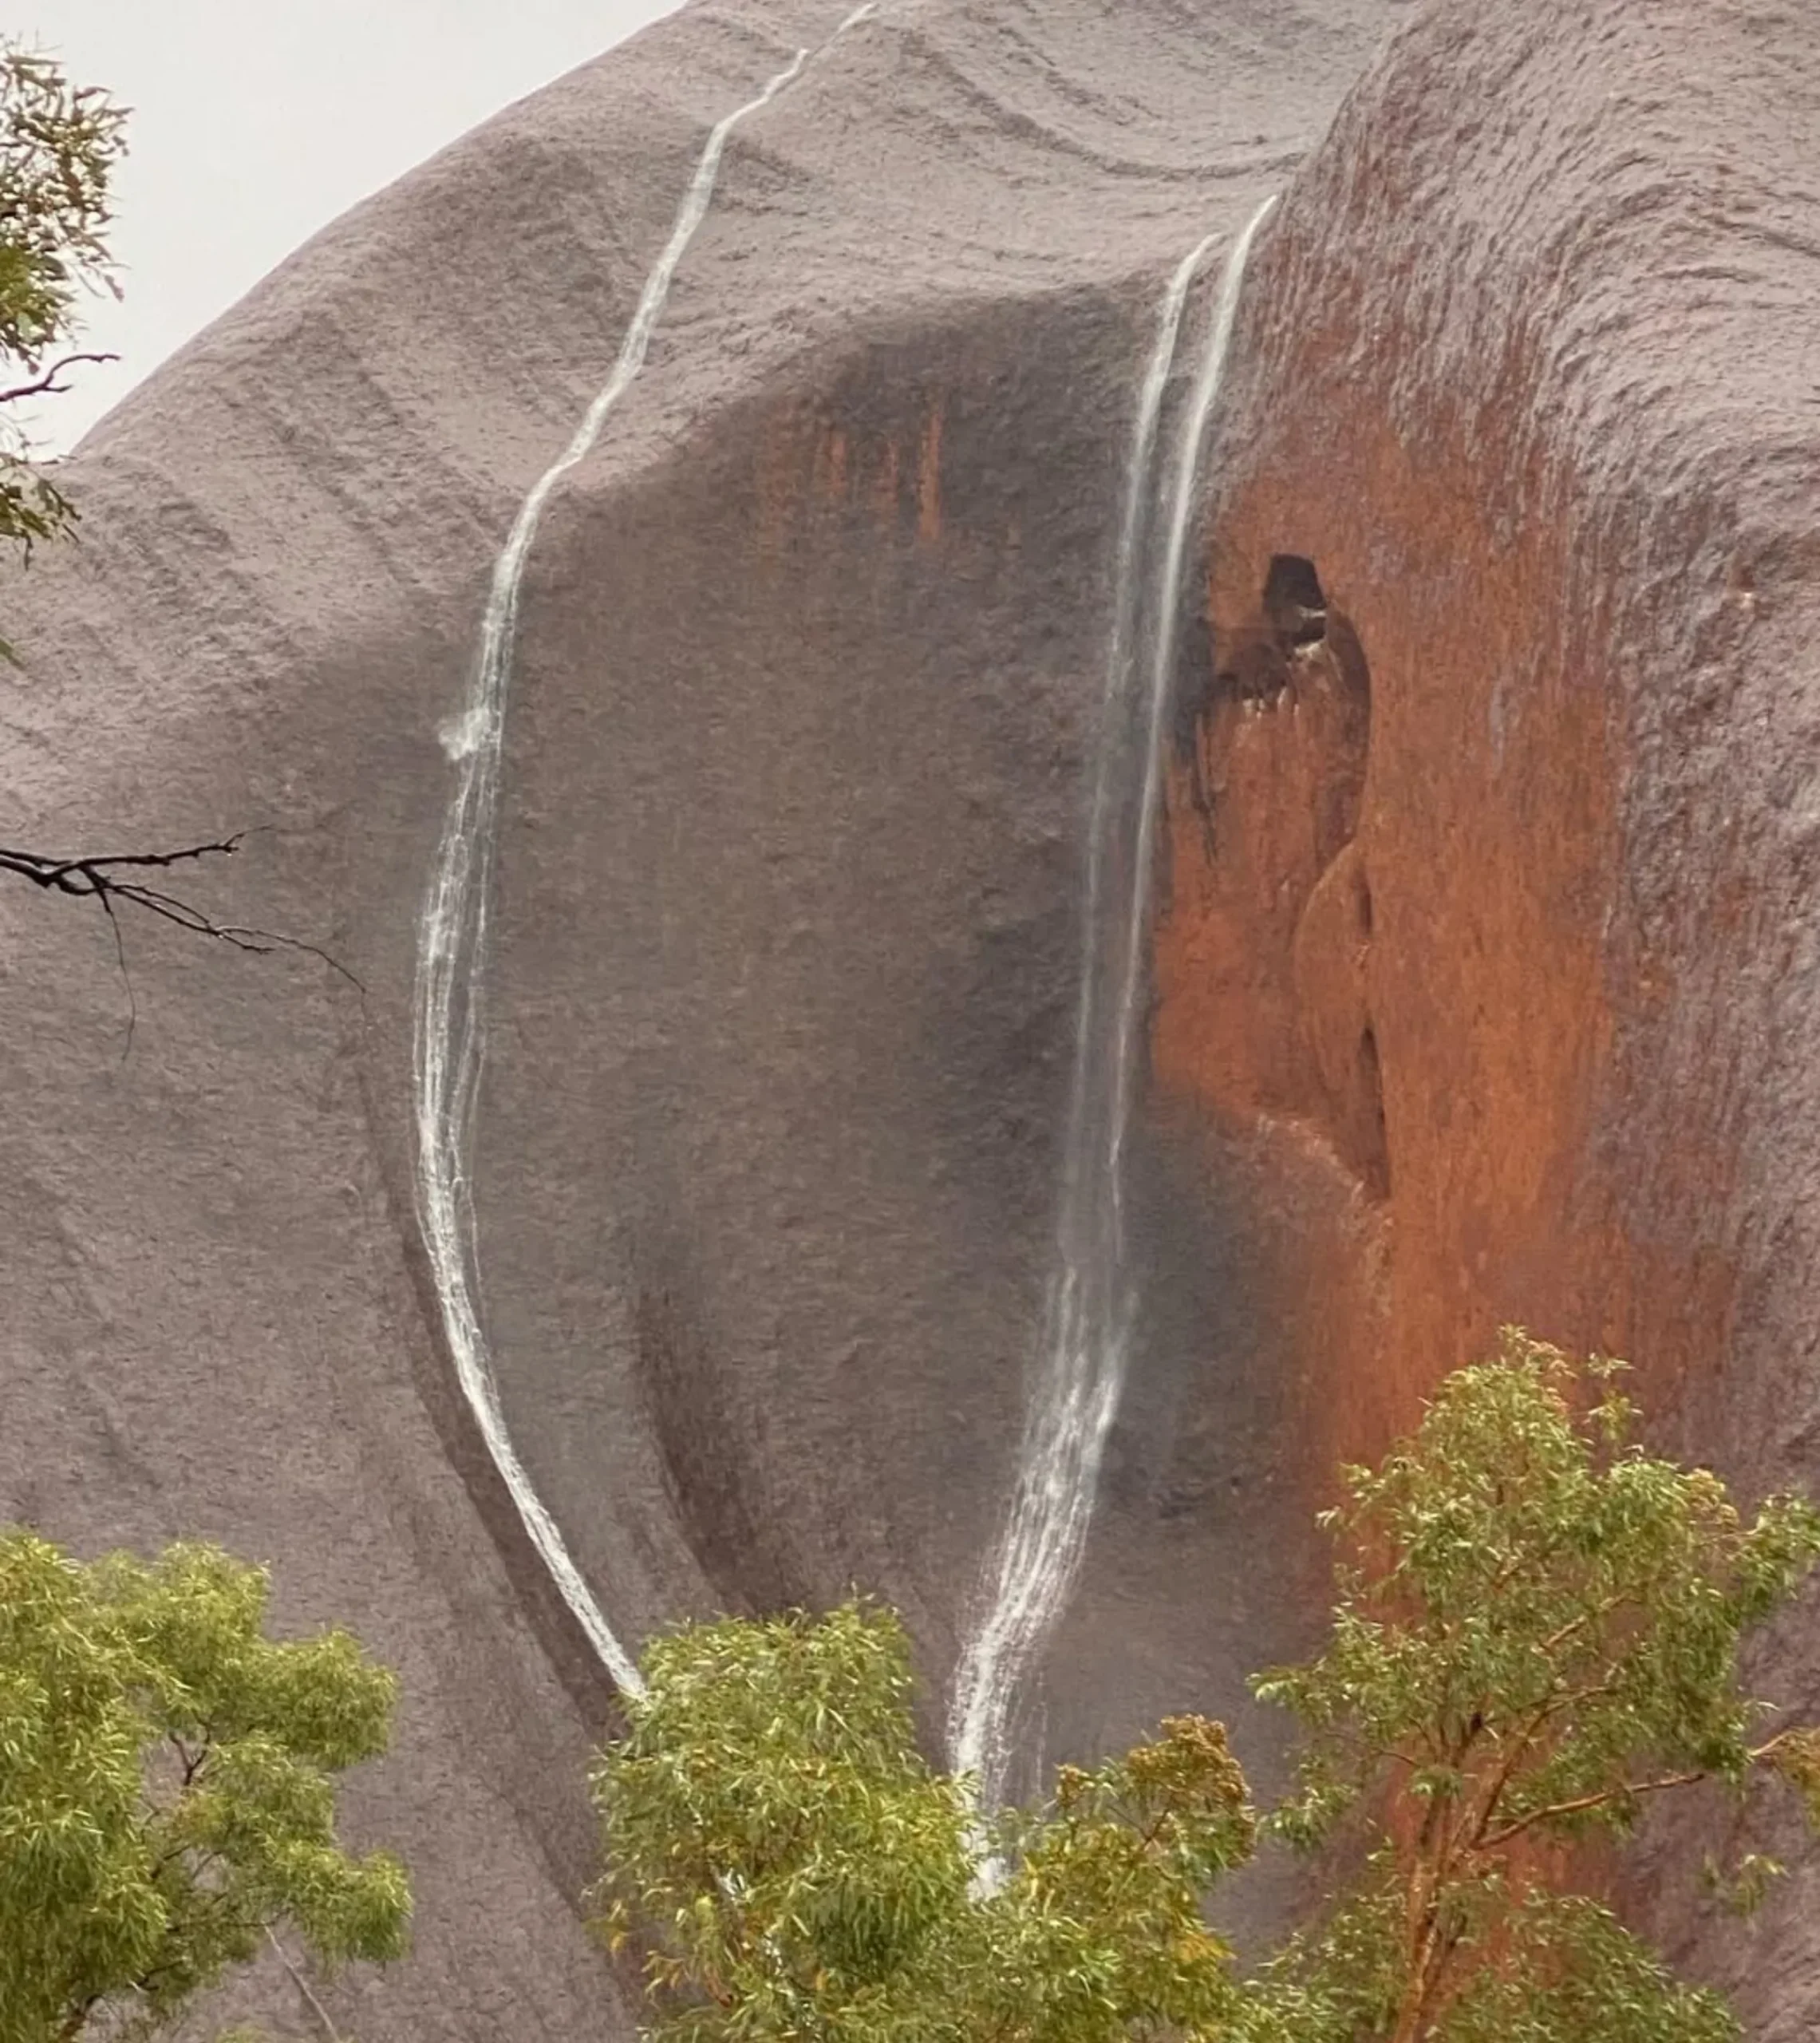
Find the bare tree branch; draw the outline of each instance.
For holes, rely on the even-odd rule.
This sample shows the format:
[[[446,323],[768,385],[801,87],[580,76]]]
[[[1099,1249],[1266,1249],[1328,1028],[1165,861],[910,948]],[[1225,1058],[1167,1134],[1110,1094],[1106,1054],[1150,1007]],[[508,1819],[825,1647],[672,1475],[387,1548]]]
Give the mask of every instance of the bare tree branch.
[[[55,380],[69,369],[81,364],[101,365],[117,362],[120,357],[112,353],[75,352],[61,358],[33,381],[8,389],[0,390],[0,405],[41,395],[61,393],[69,387]]]
[[[313,955],[364,994],[365,986],[349,969],[323,947],[306,940],[262,928],[218,921],[190,902],[133,875],[234,855],[243,843],[245,832],[237,832],[229,837],[168,851],[57,858],[0,845],[0,874],[9,873],[45,890],[97,903],[112,925],[119,961],[129,995],[128,1049],[137,1014],[117,908],[128,904],[191,933],[259,955],[287,949]]]

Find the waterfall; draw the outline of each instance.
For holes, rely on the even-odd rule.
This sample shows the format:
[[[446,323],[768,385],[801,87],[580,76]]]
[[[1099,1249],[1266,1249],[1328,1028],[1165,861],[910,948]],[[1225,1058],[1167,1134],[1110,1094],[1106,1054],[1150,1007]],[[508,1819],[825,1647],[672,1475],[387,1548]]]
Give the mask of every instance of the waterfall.
[[[594,446],[609,414],[639,375],[680,263],[710,205],[729,135],[800,76],[811,55],[803,49],[753,97],[721,119],[708,136],[668,240],[645,283],[608,381],[592,401],[569,445],[526,496],[494,567],[466,705],[440,734],[459,773],[419,925],[413,1058],[417,1215],[459,1387],[533,1546],[608,1674],[622,1689],[637,1693],[643,1687],[634,1660],[608,1623],[512,1444],[481,1319],[471,1154],[484,1041],[482,993],[504,723],[524,567],[552,493]],[[823,49],[875,11],[869,3],[848,15]]]
[[[1158,454],[1162,416],[1188,295],[1213,240],[1202,241],[1178,266],[1165,294],[1132,438],[1118,553],[1101,736],[1091,815],[1075,1056],[1055,1249],[1040,1342],[1039,1371],[1024,1432],[1014,1496],[987,1578],[991,1592],[957,1669],[948,1727],[952,1764],[975,1777],[984,1807],[1001,1800],[1010,1760],[1010,1723],[1024,1681],[1065,1607],[1084,1551],[1106,1436],[1121,1394],[1136,1305],[1127,1260],[1123,1180],[1163,763],[1163,726],[1174,672],[1184,567],[1203,442],[1223,377],[1247,259],[1256,235],[1277,202],[1270,198],[1253,215],[1228,255],[1202,359],[1180,427],[1167,496]],[[1147,607],[1143,569],[1158,562]]]

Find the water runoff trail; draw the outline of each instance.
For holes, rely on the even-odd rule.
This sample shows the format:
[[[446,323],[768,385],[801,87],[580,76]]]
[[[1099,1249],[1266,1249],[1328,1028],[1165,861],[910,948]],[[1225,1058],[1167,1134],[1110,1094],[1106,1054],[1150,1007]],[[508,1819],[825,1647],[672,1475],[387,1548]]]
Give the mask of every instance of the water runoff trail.
[[[418,1218],[458,1385],[531,1542],[603,1666],[622,1690],[640,1693],[643,1685],[632,1656],[610,1626],[518,1455],[508,1431],[478,1302],[479,1272],[472,1193],[472,1148],[484,1046],[483,991],[504,725],[524,568],[547,508],[559,484],[593,449],[608,417],[638,377],[681,262],[709,208],[728,140],[736,127],[788,89],[819,53],[803,49],[751,99],[728,114],[709,132],[667,242],[647,279],[611,373],[564,450],[526,496],[494,568],[465,705],[442,733],[444,745],[460,770],[419,923],[413,1063]],[[821,52],[877,11],[871,3],[848,15]]]
[[[1104,1442],[1122,1393],[1137,1303],[1127,1255],[1124,1181],[1162,766],[1163,729],[1175,664],[1183,575],[1204,439],[1222,383],[1246,264],[1255,236],[1277,202],[1270,198],[1253,216],[1229,251],[1204,348],[1165,476],[1161,456],[1163,416],[1191,287],[1218,237],[1206,239],[1179,264],[1166,291],[1139,400],[1119,545],[1101,734],[1091,816],[1074,1063],[1056,1235],[1034,1386],[1011,1506],[988,1573],[981,1613],[959,1659],[948,1725],[952,1764],[974,1776],[983,1808],[1002,1800],[1011,1763],[1011,1725],[1025,1681],[1063,1612],[1079,1571],[1095,1503]]]

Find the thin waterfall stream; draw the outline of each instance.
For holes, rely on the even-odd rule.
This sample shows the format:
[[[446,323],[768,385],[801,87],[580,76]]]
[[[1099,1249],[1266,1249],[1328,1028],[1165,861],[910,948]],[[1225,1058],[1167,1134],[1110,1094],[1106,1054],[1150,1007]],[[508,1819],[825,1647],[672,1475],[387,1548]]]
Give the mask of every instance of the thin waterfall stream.
[[[681,259],[708,212],[732,132],[795,82],[811,58],[803,49],[755,96],[722,118],[709,134],[667,242],[647,279],[608,381],[595,397],[568,445],[526,496],[495,565],[466,704],[441,737],[460,773],[420,919],[413,1053],[417,1193],[420,1225],[459,1388],[533,1547],[602,1665],[620,1688],[635,1693],[643,1688],[634,1658],[610,1626],[518,1454],[508,1430],[478,1302],[479,1278],[471,1151],[485,1043],[482,998],[505,719],[524,568],[552,493],[594,448],[610,414],[639,376]],[[876,11],[872,3],[859,6],[840,24],[823,51]]]
[[[957,1668],[948,1723],[951,1763],[974,1778],[983,1807],[1001,1801],[1012,1759],[1012,1721],[1027,1679],[1067,1605],[1085,1551],[1106,1439],[1122,1393],[1138,1302],[1128,1258],[1124,1183],[1167,715],[1177,648],[1182,577],[1206,432],[1223,381],[1246,266],[1254,238],[1277,201],[1272,196],[1253,215],[1228,253],[1202,360],[1182,420],[1166,491],[1160,453],[1162,417],[1190,291],[1216,236],[1203,241],[1177,267],[1164,295],[1131,444],[1118,553],[1102,727],[1091,814],[1075,1055],[1054,1254],[1033,1389],[1012,1503],[986,1576],[989,1592]],[[1146,603],[1146,569],[1156,570]]]

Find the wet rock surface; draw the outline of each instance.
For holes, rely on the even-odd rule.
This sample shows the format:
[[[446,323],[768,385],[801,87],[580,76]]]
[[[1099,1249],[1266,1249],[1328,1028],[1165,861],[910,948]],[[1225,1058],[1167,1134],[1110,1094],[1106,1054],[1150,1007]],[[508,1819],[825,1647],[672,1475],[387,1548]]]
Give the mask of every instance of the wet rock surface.
[[[1185,251],[1288,188],[1256,256],[1214,445],[1206,629],[1182,634],[1145,1104],[1131,1185],[1146,1306],[1083,1580],[1024,1725],[1032,1757],[1088,1752],[1183,1705],[1242,1717],[1244,1673],[1297,1643],[1318,1606],[1307,1522],[1336,1452],[1368,1452],[1500,1318],[1638,1353],[1684,1445],[1754,1484],[1812,1474],[1813,752],[1820,75],[1800,7],[1230,0],[886,4],[739,132],[638,385],[552,506],[529,568],[506,746],[475,1187],[483,1304],[514,1440],[616,1627],[871,1589],[905,1607],[938,1689],[1008,1494],[1047,1270],[1073,1022],[1084,795],[1103,674],[1123,466],[1158,295]],[[419,910],[452,779],[438,732],[460,701],[490,567],[517,505],[599,387],[711,124],[843,18],[818,0],[697,5],[504,116],[321,237],[98,429],[69,469],[85,540],[7,585],[9,836],[51,846],[255,834],[188,891],[219,915],[320,941],[361,985],[300,954],[253,959],[128,924],[134,1033],[107,927],[20,893],[1,895],[6,1299],[0,1507],[83,1547],[196,1533],[274,1563],[286,1619],[352,1622],[407,1683],[400,1749],[353,1798],[357,1833],[396,1839],[417,1867],[417,1955],[330,2003],[363,2037],[630,2032],[578,1916],[591,1851],[582,1767],[612,1699],[520,1532],[453,1387],[414,1223],[410,1025]],[[1750,1962],[1689,1940],[1779,2037],[1810,2025],[1796,1888]]]

